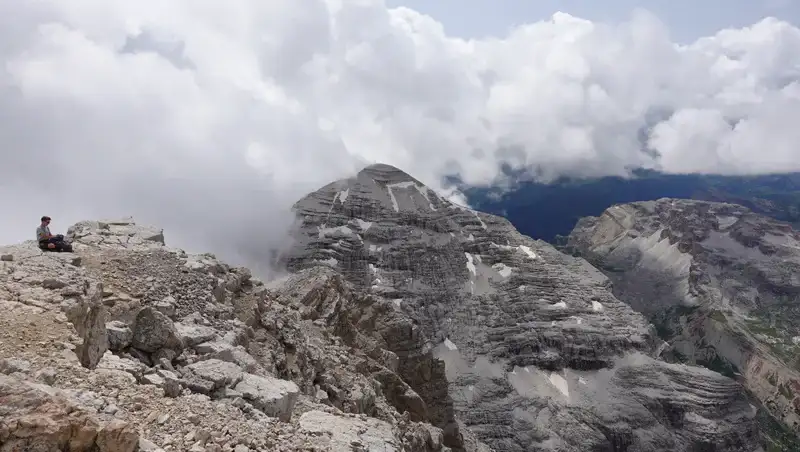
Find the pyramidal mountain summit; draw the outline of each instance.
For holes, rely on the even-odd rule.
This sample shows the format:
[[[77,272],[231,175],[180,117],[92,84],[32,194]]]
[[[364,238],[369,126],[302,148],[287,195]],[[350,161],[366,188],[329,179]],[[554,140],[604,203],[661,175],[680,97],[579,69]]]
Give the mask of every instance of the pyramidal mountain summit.
[[[289,275],[273,281],[259,281],[246,268],[230,266],[210,254],[192,254],[167,246],[163,231],[128,219],[80,222],[67,231],[75,253],[42,252],[32,240],[0,249],[0,451],[303,451],[626,452],[665,451],[764,452],[758,405],[769,397],[720,372],[674,360],[675,343],[666,342],[641,306],[616,297],[611,278],[590,263],[520,234],[507,220],[455,205],[398,168],[376,163],[351,178],[329,184],[295,203],[294,247],[282,258]],[[585,221],[580,227],[595,258],[610,235],[589,230],[598,222]],[[686,345],[688,331],[672,324]],[[797,397],[779,405],[788,411]]]

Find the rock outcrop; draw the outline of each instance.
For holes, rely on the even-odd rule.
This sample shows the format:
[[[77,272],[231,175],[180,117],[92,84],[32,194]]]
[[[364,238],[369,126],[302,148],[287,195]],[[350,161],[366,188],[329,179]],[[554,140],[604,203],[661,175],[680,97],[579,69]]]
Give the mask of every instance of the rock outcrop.
[[[380,384],[377,392],[397,410],[408,412],[412,420],[427,422],[443,430],[443,444],[455,450],[480,447],[480,440],[498,451],[760,451],[754,413],[737,381],[700,367],[666,363],[658,358],[665,345],[649,322],[610,292],[608,278],[585,261],[562,254],[549,245],[520,235],[505,219],[469,210],[441,198],[414,178],[393,167],[379,164],[367,167],[354,178],[333,182],[295,204],[298,220],[294,233],[296,244],[284,261],[295,274],[276,284],[294,289],[266,297],[284,303],[299,299],[303,317],[329,326],[345,343],[364,351],[370,359],[362,361]],[[335,400],[339,391],[325,391]]]
[[[739,205],[673,199],[660,200],[612,206],[600,216],[582,219],[571,233],[567,246],[570,251],[585,257],[604,271],[613,282],[615,295],[652,319],[669,345],[664,354],[675,360],[704,365],[739,379],[769,412],[797,435],[800,431],[800,234],[789,225],[754,213]]]
[[[209,254],[193,255],[167,247],[161,230],[136,225],[132,219],[80,222],[68,231],[76,253],[41,252],[33,241],[0,248],[0,369],[0,450],[149,451],[296,451],[300,450],[446,452],[442,430],[424,422],[420,399],[397,372],[397,358],[383,344],[358,329],[359,321],[380,318],[380,313],[339,276],[326,269],[312,269],[266,285],[244,268],[230,267]]]
[[[118,419],[100,420],[89,412],[80,409],[58,390],[42,384],[25,381],[0,374],[0,451],[54,451],[58,450],[85,451],[134,452],[138,444],[138,434],[131,425]]]

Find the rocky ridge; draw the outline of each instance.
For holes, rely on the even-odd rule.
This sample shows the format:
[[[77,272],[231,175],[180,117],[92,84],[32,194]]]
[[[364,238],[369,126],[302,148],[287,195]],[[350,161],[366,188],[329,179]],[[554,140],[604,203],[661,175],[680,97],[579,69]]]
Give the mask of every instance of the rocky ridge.
[[[380,339],[363,334],[355,325],[360,321],[378,323],[384,314],[377,303],[358,293],[336,273],[324,268],[310,269],[264,285],[245,268],[230,267],[209,254],[193,255],[166,246],[162,230],[137,225],[132,219],[112,221],[83,221],[67,231],[76,253],[41,252],[32,241],[0,248],[0,446],[0,451],[170,451],[426,451],[446,451],[442,430],[412,418],[422,405],[420,398],[394,370],[398,357],[384,348]],[[481,445],[467,441],[468,450],[479,450]]]
[[[567,250],[585,257],[604,271],[613,282],[615,295],[653,320],[670,345],[665,355],[680,361],[700,364],[720,371],[740,380],[771,414],[795,433],[795,448],[800,445],[800,370],[800,234],[788,224],[756,214],[744,207],[730,204],[664,198],[659,200],[612,206],[600,216],[581,219],[569,237]]]
[[[358,330],[378,343],[373,355],[379,361],[378,349],[392,357],[390,366],[418,397],[413,403],[394,401],[417,420],[428,421],[444,431],[444,443],[455,450],[465,448],[471,434],[498,451],[759,451],[754,409],[746,400],[738,382],[701,367],[667,363],[658,359],[667,344],[658,338],[653,325],[611,293],[609,279],[582,259],[564,255],[548,244],[520,235],[505,219],[464,208],[441,198],[411,176],[391,166],[378,164],[365,168],[354,177],[329,184],[295,204],[298,220],[293,234],[297,244],[284,259],[290,271],[314,272],[325,266],[353,286],[370,316],[356,319]]]

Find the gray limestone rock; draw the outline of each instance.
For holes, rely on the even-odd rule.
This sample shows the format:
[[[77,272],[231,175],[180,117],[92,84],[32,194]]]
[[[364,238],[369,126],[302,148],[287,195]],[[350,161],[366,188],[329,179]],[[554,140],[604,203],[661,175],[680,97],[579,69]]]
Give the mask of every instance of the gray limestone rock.
[[[58,376],[58,371],[51,367],[46,367],[37,371],[34,375],[34,379],[43,383],[50,385],[54,384],[57,380]]]
[[[194,347],[202,343],[210,341],[217,335],[217,331],[213,328],[201,325],[184,323],[175,323],[175,327],[177,330],[179,336],[183,342],[187,347]]]
[[[97,368],[116,371],[121,371],[129,373],[137,380],[141,379],[146,368],[141,362],[132,360],[133,359],[122,358],[110,352],[106,352],[98,364]]]
[[[147,226],[137,225],[131,217],[117,220],[91,221],[83,221],[75,224],[68,228],[66,238],[75,245],[91,246],[103,248],[107,247],[133,249],[144,249],[161,247],[165,244],[163,230]],[[80,246],[75,249],[80,250]]]
[[[141,452],[158,452],[164,450],[160,448],[154,443],[144,438],[140,437],[138,443],[138,450]]]
[[[168,296],[152,305],[158,311],[170,318],[174,317],[176,312],[175,304],[175,300],[173,296]]]
[[[164,379],[159,375],[155,373],[147,374],[141,377],[141,384],[147,384],[157,386],[162,386],[164,383]]]
[[[257,361],[246,351],[244,347],[238,346],[235,347],[229,346],[228,347],[214,352],[208,355],[210,359],[214,359],[234,364],[248,372],[255,373],[260,367]]]
[[[9,375],[17,373],[22,373],[24,374],[29,372],[31,368],[31,363],[25,360],[14,358],[4,358],[0,360],[0,374]]]
[[[108,348],[108,338],[106,330],[106,309],[102,302],[102,285],[97,283],[90,290],[86,297],[75,307],[68,312],[68,317],[83,342],[76,347],[76,352],[82,365],[93,370],[98,364]]]
[[[169,371],[161,370],[157,373],[146,374],[142,377],[140,382],[143,384],[147,384],[157,386],[163,389],[165,397],[178,397],[181,393],[182,387],[180,383],[180,379],[173,373]]]
[[[42,287],[46,289],[54,290],[61,289],[67,286],[67,283],[53,278],[47,278],[42,281]]]
[[[226,386],[234,386],[242,379],[243,373],[242,369],[234,363],[213,359],[208,359],[190,365],[186,368],[202,379],[213,382],[215,390]]]
[[[219,341],[214,341],[210,342],[204,342],[195,346],[194,348],[197,353],[203,355],[214,355],[221,352],[232,348],[233,346],[227,343]]]
[[[202,378],[190,372],[187,372],[180,381],[181,386],[187,387],[190,391],[211,396],[216,387],[214,382]]]
[[[103,423],[101,419],[74,403],[63,391],[49,386],[0,375],[0,443],[4,451],[56,451],[67,450],[79,452],[104,451],[135,452],[138,436],[133,425],[119,420]]]
[[[299,421],[300,427],[308,431],[318,433],[320,439],[325,441],[324,445],[325,450],[338,451],[346,451],[359,450],[369,452],[400,452],[404,450],[401,444],[394,436],[391,425],[376,419],[370,419],[366,420],[340,417],[319,411],[309,411],[300,416]],[[422,451],[426,449],[412,449]]]
[[[183,346],[182,340],[173,322],[164,314],[151,307],[145,307],[140,310],[136,316],[133,326],[133,335],[132,346],[145,352],[151,353],[159,351],[160,349],[181,350]]]
[[[376,345],[397,355],[397,372],[421,400],[415,413],[443,430],[445,445],[458,450],[468,445],[467,435],[472,433],[498,451],[583,451],[587,450],[688,451],[714,447],[719,451],[758,451],[756,428],[751,409],[738,383],[702,368],[663,363],[657,359],[664,344],[646,319],[612,294],[609,279],[582,259],[566,256],[548,244],[520,235],[505,219],[473,211],[444,199],[407,174],[391,166],[378,164],[365,168],[356,177],[331,183],[294,204],[298,220],[293,233],[296,244],[284,260],[291,271],[300,272],[266,286],[281,298],[299,300],[308,310],[307,316],[341,328],[345,342]],[[346,292],[325,276],[316,284],[307,282],[317,267],[328,267],[353,286],[352,309],[345,310]],[[346,326],[353,323],[372,338],[366,339]],[[386,395],[398,407],[402,397]],[[469,433],[458,426],[462,420]]]
[[[115,351],[119,351],[124,349],[131,345],[133,338],[133,332],[128,325],[121,321],[116,320],[106,323],[106,331],[110,350]]]
[[[242,394],[245,399],[269,416],[276,417],[283,421],[288,421],[290,418],[299,394],[299,389],[295,383],[266,376],[261,376],[245,373],[239,383],[235,385],[234,390]]]
[[[162,381],[161,386],[164,392],[167,397],[177,397],[181,394],[182,386],[178,377],[174,372],[167,370],[161,369],[157,371],[157,375],[161,377]]]
[[[665,198],[657,200],[612,206],[600,216],[581,219],[568,238],[566,250],[585,257],[609,275],[615,295],[652,320],[669,344],[663,354],[671,360],[699,364],[741,379],[748,390],[777,418],[800,435],[800,284],[800,234],[788,224],[755,214],[745,207],[729,204]]]

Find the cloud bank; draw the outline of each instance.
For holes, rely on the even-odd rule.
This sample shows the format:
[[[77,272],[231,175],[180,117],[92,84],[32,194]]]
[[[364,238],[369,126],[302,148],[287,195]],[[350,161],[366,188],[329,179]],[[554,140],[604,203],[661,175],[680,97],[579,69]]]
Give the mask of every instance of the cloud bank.
[[[468,185],[497,184],[501,166],[530,169],[544,180],[563,174],[591,176],[621,174],[637,166],[670,172],[757,173],[800,170],[800,29],[770,17],[747,28],[723,30],[685,46],[674,45],[665,26],[646,11],[635,11],[627,22],[611,26],[562,14],[517,28],[505,37],[469,41],[447,36],[438,21],[405,8],[388,9],[381,0],[177,0],[170,2],[147,0],[41,0],[34,2],[0,1],[0,191],[2,244],[31,238],[39,216],[46,213],[64,228],[78,219],[129,215],[167,228],[168,242],[192,250],[214,250],[231,259],[252,263],[263,259],[262,250],[279,241],[289,218],[284,212],[301,195],[376,161],[397,165],[434,188],[442,188],[442,176],[458,173]]]

